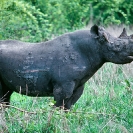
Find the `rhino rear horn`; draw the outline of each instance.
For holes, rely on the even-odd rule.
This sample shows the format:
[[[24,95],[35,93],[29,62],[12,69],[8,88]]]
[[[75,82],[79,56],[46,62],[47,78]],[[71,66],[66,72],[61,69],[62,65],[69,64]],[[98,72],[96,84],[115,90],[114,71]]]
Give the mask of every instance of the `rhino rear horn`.
[[[119,37],[120,38],[127,37],[127,33],[125,28],[123,28],[123,30]]]

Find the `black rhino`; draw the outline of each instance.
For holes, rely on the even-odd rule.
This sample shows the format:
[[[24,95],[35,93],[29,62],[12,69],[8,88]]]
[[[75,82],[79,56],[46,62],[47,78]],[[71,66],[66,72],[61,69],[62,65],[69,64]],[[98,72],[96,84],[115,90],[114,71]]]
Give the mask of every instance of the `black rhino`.
[[[84,89],[84,85],[104,63],[108,62],[112,62],[118,64],[124,64],[129,63],[133,61],[133,35],[127,36],[125,28],[121,35],[117,38],[112,36],[101,27],[95,25],[89,30],[80,30],[62,35],[50,41],[38,43],[29,43],[13,40],[0,41],[0,96],[1,102],[9,103],[11,94],[14,92],[17,92],[29,96],[36,96],[40,97],[47,96],[53,96],[56,102],[55,106],[59,107],[64,105],[65,108],[68,109],[79,99]]]

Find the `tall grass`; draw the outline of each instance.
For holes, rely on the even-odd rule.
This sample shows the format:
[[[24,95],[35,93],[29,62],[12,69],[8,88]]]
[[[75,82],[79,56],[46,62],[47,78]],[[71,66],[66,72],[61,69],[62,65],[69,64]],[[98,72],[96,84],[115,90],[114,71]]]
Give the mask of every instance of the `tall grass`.
[[[76,104],[72,107],[71,111],[66,113],[62,110],[56,109],[51,106],[53,103],[53,98],[43,98],[22,96],[16,93],[13,94],[11,100],[11,107],[4,109],[4,106],[0,106],[0,132],[3,133],[133,133],[133,73],[133,64],[123,65],[116,65],[111,63],[107,63],[86,83],[83,95],[81,97]],[[118,33],[120,30],[114,29]]]

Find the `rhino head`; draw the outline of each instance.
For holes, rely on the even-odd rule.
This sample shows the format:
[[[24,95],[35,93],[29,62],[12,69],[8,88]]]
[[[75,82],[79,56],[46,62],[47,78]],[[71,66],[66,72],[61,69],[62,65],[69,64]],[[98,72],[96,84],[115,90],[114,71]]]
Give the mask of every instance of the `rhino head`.
[[[124,64],[129,63],[133,61],[133,35],[128,36],[125,27],[122,32],[118,38],[114,37],[104,30],[104,28],[100,27],[99,27],[96,25],[95,25],[91,28],[91,32],[98,41],[100,46],[99,50],[101,55],[105,62],[110,62],[118,64]]]

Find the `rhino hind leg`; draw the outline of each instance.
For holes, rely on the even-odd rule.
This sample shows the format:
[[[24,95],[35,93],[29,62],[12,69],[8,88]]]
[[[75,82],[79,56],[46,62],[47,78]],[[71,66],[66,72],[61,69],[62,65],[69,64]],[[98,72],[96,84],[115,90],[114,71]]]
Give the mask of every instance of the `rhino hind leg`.
[[[79,87],[73,92],[73,93],[71,97],[66,101],[65,108],[70,109],[71,106],[75,104],[82,94],[84,89],[84,85],[83,85]]]
[[[66,83],[59,85],[57,83],[54,87],[53,93],[54,95],[54,100],[56,101],[55,106],[58,107],[65,107],[66,100],[70,98],[72,96],[75,84],[74,82],[66,82]],[[66,107],[65,109],[67,109]]]
[[[4,103],[8,105],[10,102],[10,100],[11,94],[14,92],[8,88],[5,84],[0,82],[0,103]]]

